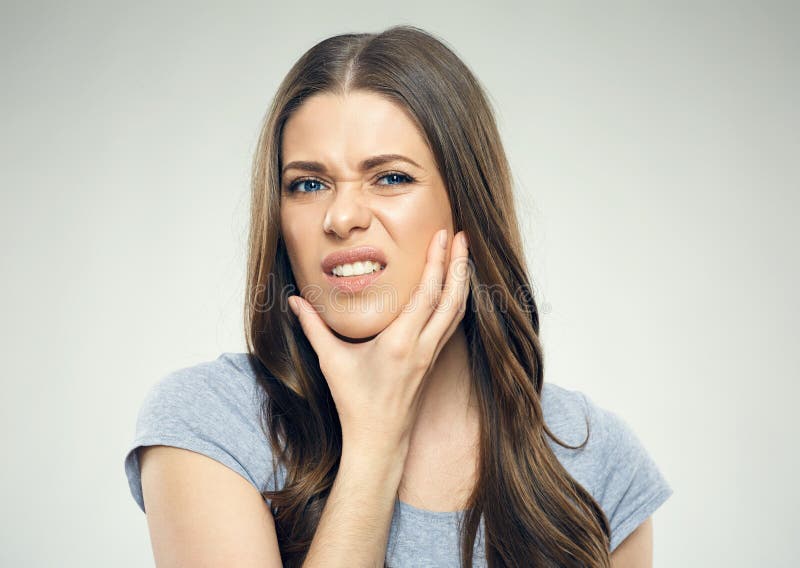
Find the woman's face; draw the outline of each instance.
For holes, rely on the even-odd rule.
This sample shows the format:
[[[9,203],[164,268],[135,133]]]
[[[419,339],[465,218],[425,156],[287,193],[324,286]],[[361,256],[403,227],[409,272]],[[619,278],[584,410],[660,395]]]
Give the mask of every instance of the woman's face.
[[[422,276],[429,244],[436,231],[446,228],[451,242],[453,233],[450,202],[432,153],[414,123],[398,105],[374,93],[356,91],[346,95],[318,94],[306,99],[285,123],[281,143],[281,231],[295,279],[303,297],[313,305],[332,330],[344,338],[361,339],[372,337],[387,327],[408,303]],[[332,275],[326,259],[331,254],[364,246],[374,247],[383,253],[386,267],[375,277],[365,277],[359,290],[357,277]],[[344,274],[357,264],[332,260]],[[386,155],[398,155],[386,160],[376,159]],[[368,252],[362,257],[373,258],[376,254]]]

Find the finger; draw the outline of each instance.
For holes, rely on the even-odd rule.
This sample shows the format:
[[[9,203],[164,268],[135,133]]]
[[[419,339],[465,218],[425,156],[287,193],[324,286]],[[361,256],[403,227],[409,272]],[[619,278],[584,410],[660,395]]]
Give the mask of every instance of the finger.
[[[453,334],[463,319],[466,312],[474,267],[468,253],[467,245],[462,245],[465,249],[463,255],[456,252],[449,268],[447,280],[444,287],[443,297],[425,328],[418,338],[422,342],[436,344],[434,359]]]
[[[429,244],[426,260],[426,264],[421,278],[412,292],[410,300],[402,309],[400,314],[392,323],[387,330],[391,328],[392,332],[408,337],[418,335],[419,331],[429,319],[442,294],[442,285],[446,260],[447,242],[442,246],[440,239],[442,235],[447,239],[447,229],[442,229],[434,234]]]
[[[468,295],[471,270],[467,244],[463,239],[465,235],[462,230],[454,239],[454,249],[445,284],[439,303],[424,328],[419,335],[419,342],[424,343],[431,343],[439,346],[443,345],[455,329],[465,310]]]
[[[463,295],[462,302],[458,310],[443,336],[440,338],[439,343],[436,347],[432,360],[435,361],[438,357],[439,353],[443,347],[449,340],[463,320],[468,307],[469,289],[471,285],[471,279],[474,272],[474,266],[470,260],[469,269],[469,274],[465,280],[465,292]]]
[[[288,298],[289,306],[298,319],[305,335],[318,355],[328,350],[336,339],[318,313],[311,304],[299,295],[293,295]]]

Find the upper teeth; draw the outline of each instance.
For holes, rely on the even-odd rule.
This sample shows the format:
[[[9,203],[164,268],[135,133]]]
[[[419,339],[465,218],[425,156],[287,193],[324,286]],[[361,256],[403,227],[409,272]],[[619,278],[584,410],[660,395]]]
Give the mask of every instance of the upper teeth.
[[[333,269],[332,273],[337,276],[349,276],[367,274],[381,269],[381,265],[377,262],[371,261],[360,261],[352,263],[338,265]]]

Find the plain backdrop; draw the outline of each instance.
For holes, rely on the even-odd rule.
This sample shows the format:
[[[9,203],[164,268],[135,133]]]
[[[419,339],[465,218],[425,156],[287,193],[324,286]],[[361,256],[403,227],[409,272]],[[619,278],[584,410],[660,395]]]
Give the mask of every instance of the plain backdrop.
[[[542,322],[546,380],[585,392],[629,422],[676,492],[654,515],[656,567],[796,566],[798,448],[798,230],[800,159],[798,3],[767,2],[483,2],[477,3],[393,2],[3,2],[0,13],[2,236],[3,392],[0,410],[3,449],[1,566],[52,567],[137,567],[154,565],[145,518],[130,494],[122,464],[142,398],[149,387],[172,370],[244,348],[241,318],[251,159],[262,118],[280,80],[299,56],[318,41],[342,32],[376,32],[400,22],[419,26],[447,42],[468,64],[488,91],[513,170],[518,211]]]

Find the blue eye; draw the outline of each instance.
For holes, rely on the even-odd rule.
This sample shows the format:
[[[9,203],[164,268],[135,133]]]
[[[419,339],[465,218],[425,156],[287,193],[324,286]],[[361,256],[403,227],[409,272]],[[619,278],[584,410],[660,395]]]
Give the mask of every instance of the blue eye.
[[[404,179],[407,181],[399,181],[399,183],[395,183],[379,184],[377,185],[401,185],[406,183],[410,183],[414,181],[410,176],[397,172],[391,172],[393,173],[386,174],[382,176],[378,179],[390,178],[397,179]]]
[[[288,191],[291,193],[299,192],[300,193],[315,193],[324,187],[324,184],[315,178],[301,178],[291,183],[288,187]],[[399,172],[390,172],[379,177],[378,180],[388,178],[395,181],[397,183],[379,183],[376,185],[390,186],[394,186],[412,183],[416,180],[410,176]],[[310,188],[307,186],[303,189],[297,189],[306,183],[316,184],[316,188]]]
[[[306,189],[304,190],[297,190],[296,187],[305,183],[313,183],[320,184],[319,180],[311,178],[305,178],[296,181],[291,184],[288,188],[290,192],[298,191],[302,193],[312,193],[318,191],[313,189],[311,190]]]

